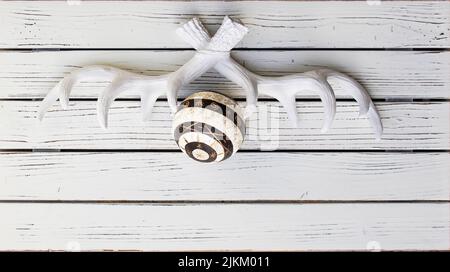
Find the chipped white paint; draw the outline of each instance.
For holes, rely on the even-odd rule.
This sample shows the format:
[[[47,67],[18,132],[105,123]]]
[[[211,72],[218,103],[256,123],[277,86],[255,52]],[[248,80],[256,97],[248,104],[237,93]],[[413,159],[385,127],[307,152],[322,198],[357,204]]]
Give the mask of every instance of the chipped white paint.
[[[93,201],[102,200],[112,201],[127,200],[162,200],[167,201],[184,200],[188,201],[221,200],[322,201],[375,200],[379,201],[400,200],[450,200],[450,153],[376,152],[324,152],[244,152],[219,164],[202,164],[186,159],[181,152],[116,152],[0,152],[0,172],[3,176],[0,180],[0,200],[89,200]]]
[[[251,150],[268,149],[288,149],[292,150],[313,149],[351,150],[368,149],[388,150],[435,149],[448,149],[450,133],[449,112],[450,108],[447,102],[417,102],[413,103],[381,102],[376,103],[384,125],[384,135],[380,141],[375,141],[368,121],[364,118],[358,118],[359,107],[356,102],[337,102],[336,117],[331,130],[327,133],[321,133],[321,125],[323,121],[323,108],[320,102],[297,102],[298,117],[300,120],[298,128],[292,128],[287,115],[277,101],[261,101],[258,105],[259,111],[249,119],[244,143],[241,149]],[[19,148],[94,149],[178,149],[172,137],[172,118],[166,101],[157,101],[150,121],[142,122],[139,101],[116,101],[110,111],[110,125],[107,131],[102,129],[96,121],[96,101],[73,101],[67,111],[55,105],[42,122],[38,122],[37,117],[40,101],[0,101],[0,116],[8,116],[8,118],[0,118],[0,148]]]
[[[0,205],[2,220],[0,236],[0,250],[66,250],[68,242],[79,244],[81,250],[207,250],[367,250],[367,244],[377,240],[382,250],[448,250],[450,246],[449,237],[450,211],[448,203],[436,204],[320,204],[302,205],[280,204],[227,204],[179,205],[156,204],[152,205],[70,204],[4,204]]]
[[[288,51],[278,50],[250,51],[234,50],[231,54],[236,61],[250,70],[265,76],[282,76],[327,67],[344,72],[359,81],[366,87],[372,98],[381,99],[437,98],[442,99],[450,99],[450,51],[363,51],[341,50],[310,50]],[[98,64],[111,65],[131,72],[157,76],[174,71],[194,56],[194,51],[113,50],[79,51],[75,50],[58,52],[46,51],[36,52],[20,51],[0,51],[0,98],[42,98],[66,75],[78,68]],[[234,98],[245,98],[242,88],[212,70],[190,84],[182,87],[178,96],[183,98],[199,90],[216,90]],[[80,82],[71,93],[71,98],[97,98],[99,93],[106,87],[107,82]],[[351,98],[338,83],[330,81],[337,98]],[[139,98],[139,92],[130,90],[118,96],[122,98]],[[308,98],[317,98],[317,94],[310,92],[302,92],[297,95],[297,99]],[[260,98],[269,98],[261,94]]]
[[[64,1],[0,1],[0,18],[1,22],[0,35],[0,47],[5,48],[186,48],[185,43],[175,35],[175,29],[194,16],[199,17],[212,34],[217,30],[223,17],[227,15],[237,17],[250,28],[250,33],[237,47],[244,48],[410,48],[433,48],[450,46],[450,29],[448,25],[450,18],[450,3],[446,1],[385,1],[380,5],[368,5],[366,1],[205,1],[86,1],[79,5],[69,5]]]

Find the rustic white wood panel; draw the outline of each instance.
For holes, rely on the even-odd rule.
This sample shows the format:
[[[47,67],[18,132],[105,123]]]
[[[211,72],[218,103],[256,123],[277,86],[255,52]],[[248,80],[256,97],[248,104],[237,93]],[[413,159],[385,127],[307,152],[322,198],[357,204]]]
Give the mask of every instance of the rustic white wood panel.
[[[12,204],[0,204],[0,214],[2,218],[2,230],[0,234],[0,250],[63,250],[68,249],[91,250],[275,250],[364,250],[377,247],[382,250],[448,250],[450,246],[449,239],[449,204],[330,204],[296,205],[277,204],[253,205],[238,204],[228,205],[213,204],[205,205],[160,205],[62,204]]]
[[[189,47],[177,37],[174,30],[183,23],[194,16],[200,17],[210,31],[216,31],[224,15],[229,15],[239,19],[251,30],[238,47],[267,48],[274,47],[364,48],[409,47],[414,48],[449,47],[450,43],[449,32],[450,4],[446,1],[384,1],[379,5],[370,5],[368,1],[335,1],[263,2],[255,1],[233,2],[206,1],[200,2],[105,1],[91,2],[81,0],[79,5],[69,5],[72,1],[1,1],[0,6],[0,47],[5,48],[169,48]]]
[[[324,201],[336,200],[340,201],[371,200],[381,201],[398,200],[450,200],[450,153],[444,153],[308,153],[255,152],[247,153],[238,153],[233,158],[218,164],[202,164],[186,158],[181,152],[172,153],[150,152],[84,152],[80,153],[64,152],[17,152],[1,152],[0,157],[0,200],[56,200],[61,201],[84,200],[120,201],[124,200],[145,201],[169,201],[173,200],[200,201],[218,200],[293,201]]]
[[[321,102],[303,101],[297,104],[301,125],[294,130],[277,102],[260,102],[260,113],[249,122],[245,150],[312,150],[316,152],[241,152],[222,164],[204,165],[189,160],[180,152],[162,152],[157,149],[178,150],[171,136],[171,117],[165,101],[158,102],[151,122],[141,122],[139,101],[117,101],[110,112],[110,130],[102,130],[97,123],[94,101],[74,101],[68,111],[54,106],[42,124],[37,123],[36,116],[39,100],[66,74],[79,67],[92,64],[106,64],[152,75],[173,71],[193,55],[193,50],[150,50],[190,48],[173,31],[193,16],[200,17],[210,31],[215,32],[225,14],[241,19],[251,30],[232,55],[249,69],[265,75],[282,75],[325,67],[333,68],[352,75],[366,87],[374,99],[450,99],[450,52],[433,50],[450,47],[450,1],[384,1],[379,5],[369,5],[368,1],[222,2],[80,1],[80,5],[69,5],[67,1],[1,1],[0,6],[0,49],[17,49],[0,51],[0,100],[0,132],[0,149],[41,149],[41,152],[0,151],[0,250],[234,250],[365,250],[373,246],[385,250],[450,250],[450,153],[432,150],[450,150],[450,102],[377,102],[385,129],[382,141],[375,141],[366,118],[358,119],[356,102],[339,101],[334,126],[327,134],[319,134],[323,119]],[[241,99],[240,89],[214,72],[209,72],[181,92],[181,97],[198,90],[216,90]],[[107,82],[83,83],[74,90],[72,98],[96,98]],[[404,48],[423,48],[431,51],[331,50],[334,48],[357,49]],[[17,51],[32,48],[90,49],[51,52]],[[430,152],[366,152],[370,150],[430,150]],[[43,152],[42,149],[79,149],[79,152]],[[339,86],[333,83],[338,98],[348,98]],[[302,93],[299,98],[317,98],[313,93]],[[269,120],[271,127],[280,130],[267,130],[262,120]],[[137,98],[136,93],[130,92],[124,98]],[[99,50],[103,48],[149,50]],[[148,152],[131,152],[123,149],[152,151]],[[363,152],[338,152],[343,149]]]
[[[358,106],[356,102],[338,102],[336,118],[329,132],[324,134],[320,133],[323,120],[323,107],[321,102],[297,102],[298,115],[301,122],[299,128],[293,128],[280,104],[276,102],[259,102],[259,112],[250,119],[247,128],[247,137],[242,149],[264,149],[268,150],[279,149],[330,149],[334,150],[347,149],[449,149],[450,125],[448,121],[450,108],[448,102],[432,102],[398,103],[381,102],[377,103],[385,130],[381,140],[376,142],[367,118],[358,118]],[[110,112],[109,129],[105,130],[100,127],[97,120],[95,101],[74,101],[68,110],[63,110],[56,103],[40,124],[35,117],[40,104],[39,101],[0,101],[0,148],[20,149],[24,148],[91,149],[178,149],[172,137],[172,119],[166,101],[156,102],[151,122],[142,122],[140,104],[136,101],[116,101]]]
[[[335,50],[317,51],[313,50],[301,51],[287,51],[272,50],[268,51],[233,51],[232,56],[251,70],[264,75],[278,76],[320,68],[327,67],[347,73],[361,82],[367,89],[373,98],[450,98],[450,52],[446,51],[339,51]],[[11,51],[0,52],[0,98],[42,98],[64,76],[82,66],[100,64],[111,65],[136,72],[152,75],[158,75],[174,71],[187,61],[195,53],[191,51],[95,51],[67,51],[47,52],[25,51],[21,52]],[[210,90],[219,91],[234,97],[244,97],[241,88],[225,79],[216,72],[210,72],[183,89],[180,93],[181,97],[199,90]],[[106,84],[101,82],[82,83],[72,91],[72,97],[81,98],[96,98]],[[350,98],[335,82],[336,97],[341,98]],[[298,97],[305,98],[318,97],[315,92],[302,92]],[[131,91],[126,93],[121,97],[134,98],[138,97],[137,93]]]

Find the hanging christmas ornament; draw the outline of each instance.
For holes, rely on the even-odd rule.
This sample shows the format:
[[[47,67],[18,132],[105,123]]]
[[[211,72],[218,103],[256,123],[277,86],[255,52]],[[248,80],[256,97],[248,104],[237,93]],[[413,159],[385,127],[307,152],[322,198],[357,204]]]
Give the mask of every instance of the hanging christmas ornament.
[[[188,97],[182,102],[179,110],[174,117],[173,124],[174,138],[181,150],[194,160],[202,162],[218,162],[226,159],[233,155],[240,147],[244,139],[245,133],[245,126],[243,110],[234,100],[221,94],[213,92],[198,92]]]

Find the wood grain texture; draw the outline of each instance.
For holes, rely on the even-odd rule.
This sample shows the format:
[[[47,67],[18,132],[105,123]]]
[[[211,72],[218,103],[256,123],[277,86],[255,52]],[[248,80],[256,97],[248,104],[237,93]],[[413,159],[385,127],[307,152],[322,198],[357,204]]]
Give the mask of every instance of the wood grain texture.
[[[232,56],[249,69],[262,75],[278,76],[307,71],[326,67],[347,73],[352,76],[365,86],[373,98],[450,98],[450,51],[338,51],[334,50],[318,51],[313,50],[301,51],[289,51],[271,50],[269,51],[233,51]],[[194,51],[102,51],[92,51],[22,52],[8,51],[0,52],[0,98],[43,98],[63,76],[80,67],[97,64],[110,65],[136,72],[151,75],[159,75],[176,70],[193,56]],[[183,89],[179,94],[183,97],[200,90],[212,90],[221,92],[233,97],[244,97],[242,89],[212,70]],[[73,91],[71,96],[75,98],[96,98],[107,84],[103,82],[80,83]],[[336,82],[332,82],[337,98],[350,98]],[[317,94],[313,92],[302,92],[298,98],[317,98]],[[128,91],[121,97],[138,98],[137,92]]]
[[[280,47],[313,48],[413,48],[450,47],[450,4],[446,1],[384,1],[379,5],[369,5],[367,1],[341,1],[259,2],[255,1],[237,2],[184,2],[101,1],[96,2],[82,1],[80,5],[70,5],[65,1],[2,1],[0,5],[1,26],[0,30],[0,48],[180,48],[189,47],[177,37],[174,30],[183,23],[195,16],[199,17],[210,31],[214,32],[219,26],[224,15],[229,15],[242,21],[251,31],[237,47],[266,48]]]
[[[83,152],[79,153],[65,152],[14,152],[1,152],[0,157],[0,200],[12,200],[29,201],[38,200],[77,201],[130,201],[242,201],[363,201],[372,200],[381,201],[400,200],[404,201],[425,200],[450,200],[450,153],[445,153],[302,153],[263,153],[259,152],[237,153],[233,158],[218,164],[200,164],[188,158],[181,153],[139,152]]]
[[[242,148],[247,150],[302,149],[356,150],[381,149],[398,150],[425,149],[449,149],[449,102],[392,103],[384,102],[376,103],[380,113],[385,130],[381,141],[375,141],[368,119],[358,117],[358,107],[356,102],[338,102],[336,118],[329,132],[324,134],[320,133],[323,120],[323,107],[320,102],[311,101],[309,102],[297,102],[298,115],[301,122],[298,128],[293,128],[280,104],[276,102],[259,102],[259,112],[248,121],[246,139]],[[73,101],[68,110],[62,110],[56,103],[46,116],[43,122],[39,123],[35,117],[40,103],[36,101],[0,101],[0,149],[40,149],[44,148],[69,149],[178,149],[172,137],[172,121],[166,101],[157,102],[154,109],[151,122],[142,122],[140,104],[136,101],[115,101],[110,112],[109,126],[107,130],[102,130],[97,121],[95,101]]]
[[[382,250],[448,250],[450,246],[449,239],[449,204],[338,204],[292,205],[281,204],[251,205],[240,204],[230,205],[119,205],[63,204],[1,204],[0,209],[2,220],[2,230],[0,234],[0,250],[63,250],[68,249],[91,250],[257,250],[363,250],[376,247]]]
[[[441,151],[450,149],[450,102],[391,102],[396,99],[450,99],[450,52],[437,50],[450,48],[450,1],[384,1],[379,5],[369,5],[367,1],[225,2],[81,1],[79,5],[69,5],[67,1],[0,1],[0,49],[16,49],[0,51],[0,100],[0,137],[0,149],[18,149],[0,152],[0,250],[366,250],[374,247],[383,250],[450,250],[450,153]],[[110,113],[110,130],[102,130],[97,122],[95,101],[73,101],[67,111],[55,105],[41,124],[36,121],[36,114],[40,99],[65,75],[76,68],[92,64],[104,64],[153,75],[174,71],[194,54],[175,33],[175,28],[197,15],[211,32],[216,32],[225,14],[239,19],[251,30],[232,54],[244,66],[263,75],[282,75],[327,67],[350,74],[366,87],[373,98],[391,100],[377,103],[385,130],[382,140],[376,141],[366,118],[358,119],[356,102],[338,101],[336,120],[328,134],[320,134],[323,119],[321,102],[306,100],[318,97],[313,93],[301,93],[297,106],[301,123],[299,128],[292,128],[283,109],[277,102],[263,101],[259,103],[260,112],[249,121],[244,151],[222,164],[206,165],[189,160],[180,152],[164,152],[160,149],[178,150],[172,138],[171,117],[165,100],[157,102],[151,122],[142,123],[137,93],[130,92],[123,97],[134,101],[116,101]],[[237,98],[243,97],[239,88],[214,72],[209,72],[182,90],[182,97],[199,90],[215,90]],[[89,100],[96,97],[107,82],[91,82],[75,87],[72,97]],[[349,99],[337,84],[332,82],[338,99]],[[372,50],[383,48],[397,49],[424,48],[420,51]],[[49,48],[71,50],[54,52],[27,50]],[[44,152],[43,149],[69,149],[63,152]],[[392,152],[419,149],[428,152]],[[286,152],[256,152],[261,149]],[[371,150],[387,150],[391,152],[368,152]],[[302,150],[314,152],[287,152]]]

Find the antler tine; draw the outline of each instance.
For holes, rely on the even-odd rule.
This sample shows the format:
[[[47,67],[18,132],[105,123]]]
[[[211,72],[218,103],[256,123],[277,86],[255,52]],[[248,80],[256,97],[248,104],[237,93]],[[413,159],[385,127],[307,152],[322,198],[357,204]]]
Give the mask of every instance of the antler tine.
[[[157,82],[161,79],[161,76],[152,77],[140,75],[109,66],[96,65],[82,68],[71,73],[60,81],[47,95],[44,99],[40,107],[38,114],[39,120],[42,120],[45,114],[55,101],[59,99],[62,107],[67,109],[70,94],[74,85],[81,81],[98,80],[112,81],[99,96],[97,103],[97,111],[99,123],[103,128],[107,128],[107,117],[110,106],[117,96],[124,91],[136,88],[142,90],[144,87],[144,83],[149,84]],[[157,97],[161,95],[161,93],[157,93]],[[144,97],[141,93],[141,99]]]
[[[375,134],[377,140],[380,140],[383,132],[383,126],[377,109],[372,101],[370,101],[369,109],[367,113],[367,116],[371,124],[373,130]]]
[[[333,70],[327,69],[323,69],[318,71],[323,74],[327,79],[334,81],[341,85],[345,91],[353,97],[358,103],[360,108],[359,112],[360,116],[367,116],[375,133],[376,139],[380,139],[383,132],[383,128],[379,114],[371,98],[365,88],[354,79],[342,73]]]
[[[108,115],[109,109],[111,105],[118,96],[125,91],[134,89],[143,91],[144,85],[149,81],[156,82],[160,77],[151,77],[144,80],[143,76],[135,74],[125,71],[117,69],[116,74],[113,79],[111,83],[102,91],[98,98],[97,103],[97,112],[98,120],[102,128],[107,128],[108,124]],[[141,93],[141,101],[145,98]],[[158,97],[161,94],[157,93]]]
[[[98,98],[97,103],[97,114],[98,120],[102,128],[107,128],[108,116],[108,112],[110,107],[112,103],[115,99],[121,92],[125,91],[126,80],[120,76],[116,76],[114,80],[102,91]]]
[[[164,85],[163,87],[161,82],[160,84],[154,84],[146,87],[141,93],[141,98],[142,120],[144,121],[148,121],[150,120],[154,105],[158,97],[162,96],[165,92]]]
[[[41,103],[38,112],[38,120],[41,121],[42,121],[45,115],[45,114],[52,105],[58,100],[60,93],[60,83],[59,83],[54,87],[53,87],[51,91],[47,94]]]
[[[349,94],[358,102],[359,106],[359,112],[360,116],[364,116],[368,112],[371,99],[367,92],[357,81],[350,77],[342,73],[333,70],[327,69],[321,69],[316,71],[316,72],[321,74],[328,80],[336,82]]]
[[[47,95],[42,102],[39,109],[38,114],[38,119],[42,120],[45,114],[52,105],[59,99],[62,108],[67,109],[69,102],[69,97],[72,89],[74,85],[83,80],[88,80],[94,78],[100,80],[110,80],[115,76],[115,71],[109,67],[95,65],[97,66],[90,66],[82,68],[72,72],[58,83]]]
[[[313,89],[319,90],[319,95],[324,106],[324,123],[321,131],[324,132],[328,131],[334,119],[336,111],[336,100],[334,92],[332,88],[324,76],[316,71],[311,71],[311,72],[304,73],[308,75],[315,79],[312,83],[313,85]]]
[[[257,98],[258,94],[257,83],[259,76],[249,71],[231,58],[225,60],[216,64],[217,65],[213,68],[231,81],[242,87],[246,94],[246,103],[247,103],[244,114],[245,119],[249,118],[257,109]]]
[[[296,94],[303,90],[319,90],[319,95],[324,105],[324,123],[322,128],[322,132],[327,131],[330,127],[334,118],[335,114],[336,105],[334,92],[331,87],[321,75],[314,72],[308,72],[310,73],[299,74],[280,77],[258,77],[258,89],[261,94],[267,95],[275,98],[281,103],[287,112],[290,120],[295,127],[298,127],[296,104]]]
[[[289,119],[293,127],[298,127],[298,121],[295,95],[298,91],[298,89],[294,89],[289,85],[281,85],[277,82],[271,82],[273,83],[269,83],[270,88],[265,89],[266,85],[262,84],[263,85],[258,85],[258,89],[259,93],[270,96],[276,99],[283,107],[286,111]],[[260,83],[268,80],[260,79]],[[271,85],[274,83],[277,85]]]

